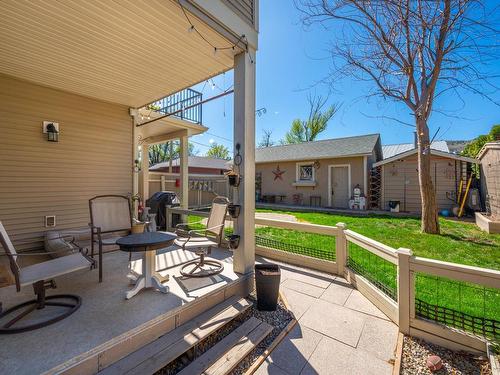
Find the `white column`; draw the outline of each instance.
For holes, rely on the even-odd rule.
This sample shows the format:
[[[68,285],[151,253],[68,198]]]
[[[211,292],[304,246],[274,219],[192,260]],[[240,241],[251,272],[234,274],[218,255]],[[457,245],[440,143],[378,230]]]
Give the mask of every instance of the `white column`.
[[[146,201],[149,197],[149,160],[148,149],[149,147],[147,143],[143,143],[141,153],[142,153],[141,160],[142,182],[143,187],[142,192],[143,196],[142,197],[144,204],[144,206]]]
[[[139,166],[134,162],[139,159],[139,147],[138,143],[139,137],[137,127],[137,120],[136,122],[137,115],[137,111],[132,108],[130,112],[133,119],[133,125],[132,123],[133,129],[133,139],[132,162],[133,178],[132,195],[139,194],[139,172],[135,169]],[[137,210],[138,206],[137,201],[134,201],[133,206],[133,214],[136,219],[138,214]]]
[[[234,201],[241,205],[241,213],[234,226],[235,233],[240,235],[240,245],[234,252],[233,267],[235,272],[246,274],[253,271],[255,260],[255,229],[254,225],[255,211],[255,51],[250,50],[251,57],[247,52],[236,55],[234,60],[234,155],[236,155],[236,144],[240,144],[240,153],[242,157],[242,162],[238,169],[242,179],[240,185],[234,192]]]
[[[181,208],[186,209],[188,208],[188,182],[189,178],[188,171],[188,138],[187,134],[180,138],[180,190]]]

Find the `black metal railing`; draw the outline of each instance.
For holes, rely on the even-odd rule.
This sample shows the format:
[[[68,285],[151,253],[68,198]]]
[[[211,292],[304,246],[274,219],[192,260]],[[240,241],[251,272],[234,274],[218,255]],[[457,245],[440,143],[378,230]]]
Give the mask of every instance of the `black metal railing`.
[[[153,103],[149,104],[146,108],[160,113],[163,115],[172,114],[172,117],[180,118],[180,119],[198,124],[202,124],[202,93],[192,89],[188,88],[163,98]]]

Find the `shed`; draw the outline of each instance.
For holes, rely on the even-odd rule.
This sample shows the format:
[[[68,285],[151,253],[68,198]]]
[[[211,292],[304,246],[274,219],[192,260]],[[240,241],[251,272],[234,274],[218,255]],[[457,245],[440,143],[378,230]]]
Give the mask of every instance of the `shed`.
[[[485,203],[485,213],[476,213],[476,222],[480,228],[490,233],[500,233],[500,141],[485,144],[478,155],[480,163],[481,177],[481,187],[483,200]]]
[[[257,148],[255,156],[256,170],[256,200],[266,203],[273,203],[341,208],[345,209],[349,207],[354,188],[358,186],[364,196],[368,191],[368,174],[373,163],[383,158],[379,133],[364,135],[323,140],[261,148]]]
[[[418,176],[417,148],[413,148],[387,158],[374,164],[372,174],[379,176],[379,186],[380,192],[379,209],[389,210],[389,201],[400,201],[400,211],[421,213],[421,200]],[[436,193],[438,210],[450,209],[455,205],[453,201],[457,194],[460,180],[465,180],[472,164],[478,164],[477,159],[461,156],[431,147],[431,172]]]

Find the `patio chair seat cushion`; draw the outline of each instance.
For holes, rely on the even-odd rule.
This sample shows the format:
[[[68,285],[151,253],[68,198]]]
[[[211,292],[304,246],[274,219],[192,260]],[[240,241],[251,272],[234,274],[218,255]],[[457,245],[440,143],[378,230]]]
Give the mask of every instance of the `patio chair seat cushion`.
[[[174,244],[181,247],[186,250],[194,249],[198,249],[204,247],[217,247],[218,243],[206,237],[194,237],[188,238],[180,237],[180,238],[175,239]]]
[[[21,286],[30,285],[38,281],[51,279],[75,271],[90,267],[91,262],[80,253],[76,253],[67,256],[56,258],[51,260],[25,267],[20,269],[20,282]]]

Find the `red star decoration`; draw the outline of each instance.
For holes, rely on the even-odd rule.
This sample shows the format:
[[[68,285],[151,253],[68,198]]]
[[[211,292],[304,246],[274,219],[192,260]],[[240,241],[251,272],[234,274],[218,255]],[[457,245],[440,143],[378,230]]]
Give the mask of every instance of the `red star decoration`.
[[[276,181],[278,179],[283,180],[282,175],[287,171],[281,171],[279,166],[279,164],[275,170],[271,172],[274,174],[274,181]]]

